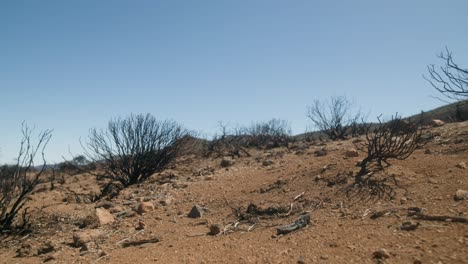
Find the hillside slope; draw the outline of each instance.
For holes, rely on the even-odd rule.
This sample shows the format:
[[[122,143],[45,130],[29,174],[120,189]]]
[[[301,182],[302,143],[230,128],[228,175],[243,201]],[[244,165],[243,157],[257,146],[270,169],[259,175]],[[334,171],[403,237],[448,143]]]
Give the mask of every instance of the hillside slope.
[[[47,183],[42,184],[29,201],[33,233],[20,237],[10,237],[0,246],[0,263],[276,263],[468,263],[468,224],[450,221],[431,221],[416,219],[408,214],[419,207],[425,215],[468,217],[468,201],[454,201],[454,195],[458,189],[468,190],[468,160],[468,122],[448,124],[428,130],[434,136],[430,142],[406,160],[396,161],[382,173],[375,174],[376,179],[386,179],[384,189],[378,190],[349,188],[357,171],[356,163],[364,157],[362,152],[356,158],[346,152],[354,147],[352,140],[326,143],[294,143],[288,148],[279,148],[266,151],[250,150],[252,157],[236,158],[233,165],[225,168],[220,166],[221,160],[188,156],[179,160],[175,168],[154,176],[146,183],[128,188],[112,199],[93,204],[88,198],[99,189],[95,178],[85,174],[67,177],[65,182],[51,191]],[[277,228],[296,221],[302,212],[311,215],[311,223],[306,227],[285,235],[277,235]],[[116,218],[112,223],[100,225],[94,216],[97,206],[105,208]],[[93,232],[100,235],[83,246],[77,246],[73,239],[73,233]],[[205,208],[202,218],[188,218],[187,214],[195,204]],[[142,201],[156,206],[141,215],[136,212]],[[212,224],[217,224],[222,232],[214,236],[208,234]],[[159,238],[142,245],[128,245],[127,243]],[[327,155],[317,157],[314,152],[325,148]]]

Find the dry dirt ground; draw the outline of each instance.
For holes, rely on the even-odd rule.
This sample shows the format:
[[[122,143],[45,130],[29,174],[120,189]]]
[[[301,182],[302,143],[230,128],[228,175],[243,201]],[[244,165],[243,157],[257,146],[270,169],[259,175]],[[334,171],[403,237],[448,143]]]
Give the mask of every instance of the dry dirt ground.
[[[349,157],[346,152],[354,147],[352,140],[320,143],[295,143],[289,147],[261,151],[251,150],[252,157],[236,158],[231,166],[220,167],[221,159],[202,159],[189,156],[180,160],[175,168],[154,176],[146,183],[126,189],[113,199],[91,204],[88,195],[99,190],[95,177],[88,175],[67,176],[65,183],[56,185],[53,191],[46,182],[33,194],[28,204],[31,215],[32,233],[8,238],[0,244],[0,263],[277,263],[468,263],[468,223],[452,221],[431,221],[417,218],[409,213],[419,210],[426,215],[468,218],[468,200],[456,201],[454,195],[458,189],[468,190],[468,169],[463,163],[468,164],[468,122],[448,124],[428,130],[433,136],[425,146],[419,149],[407,160],[391,161],[392,165],[374,175],[375,179],[388,179],[371,188],[352,188],[353,176],[358,170],[356,163],[365,156],[361,151],[357,157]],[[311,217],[310,225],[285,235],[277,235],[277,228],[295,222],[301,213],[308,213]],[[100,225],[95,216],[96,206],[102,206],[116,218],[112,223]],[[73,234],[91,231],[99,234],[84,246],[77,246],[73,239]],[[188,213],[195,204],[205,209],[202,218],[188,218]],[[135,212],[141,201],[153,203],[155,207],[142,214]],[[209,235],[211,225],[218,225],[222,233]],[[326,149],[327,155],[316,156],[316,150]],[[152,243],[131,244],[145,239]]]

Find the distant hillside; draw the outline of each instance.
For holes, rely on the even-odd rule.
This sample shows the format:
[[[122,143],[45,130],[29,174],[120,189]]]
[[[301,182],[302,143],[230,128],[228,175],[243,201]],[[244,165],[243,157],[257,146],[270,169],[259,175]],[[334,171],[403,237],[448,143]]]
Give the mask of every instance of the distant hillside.
[[[459,122],[468,120],[468,100],[464,100],[446,105],[429,111],[416,114],[407,118],[408,120],[413,121],[419,120],[421,117],[421,113],[423,116],[423,124],[428,124],[434,119],[438,119],[448,123],[455,122]]]
[[[447,123],[467,121],[468,119],[468,100],[461,101],[442,106],[429,111],[425,111],[405,118],[403,118],[412,122],[419,122],[422,114],[422,121],[423,125],[429,125],[433,119],[438,119],[443,121]],[[312,139],[327,138],[323,132],[318,131],[309,132],[300,134],[293,136],[293,138],[300,141],[308,138]],[[376,125],[374,122],[370,125]]]

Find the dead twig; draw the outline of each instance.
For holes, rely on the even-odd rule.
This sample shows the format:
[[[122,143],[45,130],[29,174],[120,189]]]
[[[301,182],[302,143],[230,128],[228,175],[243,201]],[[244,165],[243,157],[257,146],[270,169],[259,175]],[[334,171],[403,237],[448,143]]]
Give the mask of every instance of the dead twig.
[[[419,220],[436,221],[449,222],[468,223],[468,219],[463,217],[453,216],[448,216],[440,215],[442,216],[434,215],[427,215],[420,213],[414,215],[414,218]]]
[[[293,198],[293,201],[295,201],[302,197],[305,193],[305,191],[302,192],[302,193],[298,195]]]
[[[136,240],[138,241],[130,241],[122,243],[122,247],[126,248],[127,247],[134,246],[138,246],[143,244],[152,243],[156,243],[161,241],[162,240],[158,237],[150,239]]]

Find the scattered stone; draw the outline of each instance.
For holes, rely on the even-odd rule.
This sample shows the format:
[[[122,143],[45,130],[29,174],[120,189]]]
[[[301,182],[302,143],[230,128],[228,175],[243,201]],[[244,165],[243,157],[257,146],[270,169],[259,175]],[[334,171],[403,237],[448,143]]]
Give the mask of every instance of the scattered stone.
[[[433,119],[431,122],[431,125],[434,127],[439,127],[445,125],[445,122],[441,120],[437,119]]]
[[[378,259],[386,259],[390,257],[390,255],[387,250],[382,248],[383,249],[376,250],[378,251],[373,252],[373,258]]]
[[[439,183],[436,179],[432,178],[429,178],[428,182],[432,184],[438,184]]]
[[[318,181],[322,179],[321,175],[316,175],[314,179],[316,181]]]
[[[221,233],[221,229],[220,225],[216,224],[212,224],[210,227],[209,235],[210,235],[214,236],[219,234]]]
[[[169,195],[166,195],[160,202],[161,205],[166,206],[167,206],[173,203],[173,197]]]
[[[96,215],[98,219],[99,223],[100,226],[105,225],[113,223],[115,220],[114,216],[108,211],[106,209],[102,208],[96,208]]]
[[[400,197],[400,204],[406,204],[408,200],[406,197],[402,197],[401,199]]]
[[[142,214],[150,212],[154,210],[155,208],[154,204],[151,202],[142,202],[138,205],[137,209],[137,213],[141,215]]]
[[[318,157],[324,156],[328,154],[328,151],[324,148],[322,148],[322,149],[314,151],[315,156]]]
[[[359,155],[359,154],[358,150],[354,149],[350,149],[345,152],[345,156],[349,158],[354,157],[358,157]]]
[[[285,185],[287,184],[287,180],[279,179],[278,180],[266,187],[260,188],[260,193],[265,193],[270,191],[274,189],[280,188]]]
[[[124,209],[120,206],[116,206],[112,207],[109,211],[112,213],[116,214],[122,212]]]
[[[455,166],[458,168],[463,169],[467,169],[468,167],[466,163],[465,162],[461,162]]]
[[[37,255],[40,255],[49,253],[55,251],[55,249],[54,245],[50,242],[46,242],[37,249]]]
[[[101,208],[108,209],[112,207],[113,207],[113,203],[109,201],[104,201],[106,200],[98,202],[95,206],[95,208]]]
[[[23,258],[21,257],[26,257],[30,256],[32,252],[32,248],[31,244],[27,243],[22,243],[20,247],[16,251],[16,257]]]
[[[306,262],[305,262],[303,257],[301,256],[300,256],[296,263],[299,264],[306,264]]]
[[[43,261],[41,262],[45,263],[56,259],[56,257],[52,254],[47,256],[43,259]]]
[[[73,243],[75,247],[80,247],[87,243],[98,239],[104,236],[103,232],[100,230],[96,229],[92,229],[90,230],[86,230],[78,232],[73,233]]]
[[[263,166],[268,166],[274,164],[274,161],[270,159],[266,159],[268,160],[264,160],[262,163]]]
[[[119,217],[131,217],[135,216],[135,212],[133,210],[129,209],[122,211],[117,213],[116,216]]]
[[[415,223],[411,221],[409,221],[402,223],[402,225],[400,227],[401,230],[408,231],[413,231],[415,230],[419,227],[420,223],[418,222]]]
[[[189,218],[201,218],[203,215],[204,211],[202,207],[198,205],[194,205],[188,215]]]
[[[329,256],[327,255],[322,255],[321,254],[320,259],[324,260],[328,260],[329,258]]]
[[[232,166],[235,162],[231,159],[233,158],[228,157],[224,157],[221,161],[220,165],[222,166],[220,167],[227,167]]]
[[[457,190],[454,196],[454,200],[457,201],[468,200],[468,191],[460,189],[458,190]]]
[[[135,230],[142,230],[146,228],[146,224],[143,219],[139,219],[135,226]]]
[[[432,151],[429,149],[427,149],[423,152],[426,154],[432,154]]]

